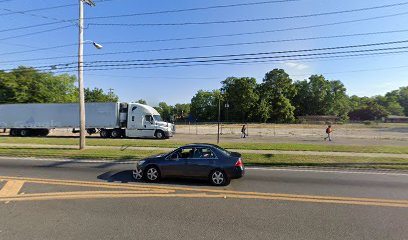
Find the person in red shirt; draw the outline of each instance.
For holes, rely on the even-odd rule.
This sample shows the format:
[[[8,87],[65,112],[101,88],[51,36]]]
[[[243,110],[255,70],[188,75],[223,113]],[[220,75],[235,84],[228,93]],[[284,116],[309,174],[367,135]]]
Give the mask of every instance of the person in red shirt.
[[[331,140],[332,142],[331,135],[333,131],[332,127],[330,124],[326,129],[326,131],[327,137],[324,138],[325,142],[328,138],[330,142]]]

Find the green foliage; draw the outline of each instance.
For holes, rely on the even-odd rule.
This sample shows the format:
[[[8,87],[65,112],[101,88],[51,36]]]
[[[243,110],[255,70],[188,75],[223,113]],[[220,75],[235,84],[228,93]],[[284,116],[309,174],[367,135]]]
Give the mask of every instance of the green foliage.
[[[368,120],[379,120],[382,118],[387,116],[388,114],[387,110],[382,106],[378,104],[375,100],[369,98],[361,99],[360,106],[351,111],[349,114],[350,119],[353,120],[363,121]]]
[[[147,105],[147,104],[146,100],[142,99],[140,99],[137,101],[135,102],[138,103],[142,104]]]
[[[187,116],[189,116],[190,112],[190,104],[175,104],[173,108],[173,113],[177,116],[183,118]]]
[[[296,82],[295,85],[298,94],[293,99],[294,104],[296,107],[296,116],[317,115],[332,115],[341,117],[344,120],[348,118],[348,112],[349,112],[351,103],[346,93],[346,89],[340,81],[336,80],[331,81],[327,80],[321,75],[312,75],[309,79],[309,81],[305,80]]]
[[[255,78],[240,78],[230,77],[225,80],[221,82],[222,88],[225,92],[223,98],[222,106],[224,106],[224,103],[228,103],[229,107],[228,111],[230,116],[229,120],[242,122],[246,122],[251,113],[256,106],[259,98],[258,94],[256,90],[257,83]]]
[[[7,73],[5,72],[0,72],[0,103],[60,103],[73,102],[77,101],[77,89],[75,86],[76,77],[65,74],[57,76],[51,73],[41,72],[33,68],[20,67]]]
[[[260,99],[259,106],[263,104],[261,112],[263,120],[265,120],[265,114],[269,112],[269,118],[266,120],[279,123],[287,122],[286,123],[294,122],[295,118],[294,112],[295,108],[292,104],[290,100],[296,95],[297,90],[293,84],[292,80],[286,72],[282,69],[275,69],[265,74],[263,82],[258,88]]]
[[[191,115],[198,121],[216,121],[218,112],[218,102],[220,95],[220,91],[218,90],[209,91],[199,90],[193,98],[192,97],[191,104]]]
[[[97,88],[92,89],[86,88],[85,91],[85,101],[88,102],[118,102],[119,100],[118,96],[112,93],[108,94],[104,93],[105,92],[101,89]]]
[[[174,119],[173,111],[174,113],[173,107],[168,105],[164,102],[160,102],[158,107],[155,107],[155,108],[160,114],[163,120],[168,122],[172,122]]]

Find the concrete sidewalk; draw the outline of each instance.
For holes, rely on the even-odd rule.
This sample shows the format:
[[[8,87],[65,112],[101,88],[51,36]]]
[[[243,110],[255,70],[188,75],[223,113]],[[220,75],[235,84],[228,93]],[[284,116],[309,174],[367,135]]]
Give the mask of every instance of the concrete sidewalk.
[[[308,151],[293,151],[271,150],[259,150],[237,149],[227,149],[230,151],[244,153],[267,154],[293,155],[298,155],[321,156],[331,156],[366,157],[373,157],[388,158],[386,157],[395,158],[401,158],[408,159],[408,154],[377,153],[365,153],[343,152],[330,152]],[[150,147],[130,147],[124,146],[120,147],[114,146],[87,146],[88,149],[98,149],[102,148],[109,149],[132,150],[142,150],[161,151],[168,152],[174,150],[174,148]],[[18,144],[0,143],[0,147],[17,147],[50,148],[63,148],[76,149],[79,148],[75,145],[57,145],[35,144]]]

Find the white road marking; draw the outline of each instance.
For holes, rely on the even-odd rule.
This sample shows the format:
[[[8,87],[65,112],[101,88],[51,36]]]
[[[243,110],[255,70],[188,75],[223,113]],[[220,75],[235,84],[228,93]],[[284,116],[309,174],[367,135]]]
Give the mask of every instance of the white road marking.
[[[379,175],[383,175],[404,176],[408,176],[408,173],[384,172],[381,172],[373,170],[368,169],[366,170],[362,169],[361,171],[356,171],[338,170],[334,170],[314,169],[302,169],[282,168],[271,168],[265,167],[267,168],[257,167],[246,167],[247,170],[252,170],[273,171],[278,171],[299,172],[308,172],[327,173],[331,173],[352,174],[362,174]]]

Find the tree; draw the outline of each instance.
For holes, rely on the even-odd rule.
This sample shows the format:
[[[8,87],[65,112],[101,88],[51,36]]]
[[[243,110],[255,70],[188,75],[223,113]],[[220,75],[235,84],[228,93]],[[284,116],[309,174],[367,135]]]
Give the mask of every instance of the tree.
[[[240,78],[230,77],[220,83],[222,83],[222,88],[225,92],[224,103],[228,102],[229,106],[229,120],[244,122],[246,121],[253,110],[256,106],[259,99],[258,93],[256,91],[257,84],[255,78],[250,78],[246,77]]]
[[[218,90],[209,91],[199,90],[192,99],[191,102],[191,115],[198,121],[216,121],[217,119],[218,107],[218,99],[220,96],[220,91]]]
[[[268,119],[274,122],[293,122],[295,118],[294,117],[294,111],[295,109],[290,100],[296,95],[296,89],[292,81],[287,73],[282,69],[275,69],[265,74],[263,82],[259,87],[259,91],[260,99],[259,106],[263,100],[263,104],[267,103],[269,109],[262,109],[263,113],[269,112],[269,117]]]
[[[106,94],[102,89],[96,88],[92,89],[86,88],[85,91],[85,101],[88,102],[118,102],[119,99],[117,95],[113,94],[114,93]]]
[[[368,98],[366,98],[362,100],[362,102],[361,106],[355,109],[349,113],[349,116],[351,120],[357,120],[361,121],[368,120],[378,120],[382,118],[387,116],[388,114],[387,110],[382,106],[378,104],[375,100]]]
[[[373,97],[373,100],[377,103],[385,108],[389,114],[393,115],[397,115],[399,116],[404,115],[404,109],[400,104],[398,101],[399,99],[399,92],[400,91],[396,90],[395,91],[389,92],[385,94],[385,96],[378,95],[378,96]]]
[[[335,80],[331,81],[327,80],[321,75],[312,75],[309,79],[309,81],[305,80],[296,82],[295,86],[297,90],[297,95],[292,99],[296,108],[296,116],[315,115],[333,115],[338,116],[345,120],[348,118],[348,113],[350,110],[350,100],[346,93],[346,89],[341,81]]]
[[[142,99],[140,99],[137,101],[135,102],[138,103],[142,104],[147,105],[147,104],[146,100]]]
[[[169,122],[173,121],[174,120],[174,116],[173,111],[174,113],[174,108],[172,106],[166,105],[168,104],[164,102],[160,102],[158,107],[155,108],[160,114],[163,120]]]
[[[174,114],[179,117],[184,118],[185,116],[189,116],[190,112],[190,104],[175,104],[173,108],[174,110]]]
[[[401,107],[402,106],[404,108],[404,112],[407,117],[408,115],[408,86],[406,87],[401,87],[398,91],[398,101]]]
[[[73,102],[77,101],[77,88],[75,87],[76,77],[66,74],[55,76],[54,74],[50,73],[41,72],[33,68],[24,67],[20,67],[7,73],[5,72],[0,72],[0,103],[56,103]]]

